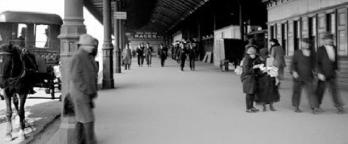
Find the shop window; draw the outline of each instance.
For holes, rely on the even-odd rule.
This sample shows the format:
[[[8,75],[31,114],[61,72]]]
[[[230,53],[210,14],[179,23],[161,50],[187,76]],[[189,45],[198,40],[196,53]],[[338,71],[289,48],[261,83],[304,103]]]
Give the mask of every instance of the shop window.
[[[326,22],[327,26],[326,29],[327,31],[333,33],[331,34],[336,34],[336,17],[335,13],[330,13],[326,15]]]
[[[337,23],[338,21],[337,30],[337,39],[338,55],[343,56],[347,56],[348,52],[347,37],[347,22],[346,24],[347,18],[347,10],[345,9],[339,9],[337,15]]]
[[[294,21],[294,49],[295,51],[299,49],[300,45],[299,40],[300,42],[300,33],[301,35],[300,28],[300,21]]]
[[[281,23],[281,38],[282,36],[281,44],[285,52],[287,48],[287,42],[288,28],[287,23],[283,23],[282,25]]]
[[[309,34],[309,38],[311,39],[311,43],[312,49],[313,47],[316,51],[317,45],[317,18],[315,17],[310,17],[308,20],[309,32],[308,30]]]
[[[274,26],[274,37],[272,38],[277,39],[277,38],[278,34],[277,36],[278,32],[278,28],[276,23]]]
[[[347,40],[346,31],[342,30],[344,31],[339,31],[338,33],[339,47],[338,54],[342,56],[347,56],[347,52],[348,52],[347,48],[348,44],[347,46]]]
[[[275,38],[275,34],[274,36],[275,32],[275,28],[274,25],[271,25],[270,28],[270,39],[274,39]]]

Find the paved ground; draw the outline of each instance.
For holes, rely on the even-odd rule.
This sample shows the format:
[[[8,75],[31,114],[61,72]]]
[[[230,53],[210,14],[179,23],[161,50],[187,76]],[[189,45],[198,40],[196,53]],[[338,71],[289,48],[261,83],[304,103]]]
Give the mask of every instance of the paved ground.
[[[245,97],[241,90],[240,78],[231,72],[222,72],[212,65],[198,63],[197,70],[191,73],[187,67],[185,72],[180,71],[176,64],[172,60],[166,67],[160,68],[157,59],[151,68],[146,66],[139,68],[134,62],[131,70],[116,75],[116,89],[101,91],[96,102],[96,131],[100,144],[256,144],[348,144],[348,114],[338,115],[332,105],[331,99],[326,95],[323,106],[324,112],[317,115],[310,114],[305,96],[302,99],[303,113],[294,113],[290,104],[291,94],[291,82],[283,82],[281,92],[281,102],[276,104],[277,112],[261,112],[254,114],[245,113]],[[342,92],[345,101],[348,102],[347,92]]]
[[[4,136],[5,136],[6,124],[6,114],[5,116],[6,108],[5,101],[0,101],[0,144],[10,144],[27,143],[27,142],[32,140],[36,134],[37,134],[47,126],[47,124],[51,123],[60,113],[60,102],[57,100],[52,100],[50,99],[50,95],[44,93],[44,89],[34,89],[38,92],[34,95],[30,95],[26,102],[26,123],[28,127],[25,131],[27,137],[26,141],[19,141],[17,138],[18,131],[17,131],[19,127],[18,116],[16,116],[16,112],[14,110],[14,116],[12,117],[16,117],[13,121],[13,125],[15,129],[16,130],[12,133],[14,137],[13,141],[5,141]]]

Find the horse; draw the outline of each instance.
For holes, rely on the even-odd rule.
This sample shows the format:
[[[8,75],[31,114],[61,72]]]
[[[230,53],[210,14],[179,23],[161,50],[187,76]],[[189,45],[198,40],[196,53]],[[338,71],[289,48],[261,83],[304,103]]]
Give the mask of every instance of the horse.
[[[18,46],[11,44],[2,44],[0,47],[0,87],[3,91],[2,95],[5,100],[6,104],[6,108],[7,128],[5,135],[6,139],[9,141],[13,140],[12,135],[13,128],[12,125],[12,111],[11,100],[13,100],[13,103],[19,117],[20,127],[18,139],[23,140],[25,139],[24,128],[25,130],[25,104],[27,96],[32,89],[32,85],[30,81],[30,76],[27,71],[25,61],[23,61],[23,55],[20,48]]]

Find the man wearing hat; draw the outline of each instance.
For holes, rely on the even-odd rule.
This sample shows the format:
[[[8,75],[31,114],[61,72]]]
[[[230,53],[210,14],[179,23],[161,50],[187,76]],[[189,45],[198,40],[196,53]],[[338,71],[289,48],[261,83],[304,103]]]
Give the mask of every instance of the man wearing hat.
[[[302,87],[306,89],[308,100],[313,113],[317,113],[319,111],[318,108],[318,104],[316,96],[314,94],[313,85],[314,75],[313,73],[315,69],[315,55],[312,50],[310,44],[310,40],[311,39],[305,38],[303,39],[302,40],[301,49],[297,50],[292,58],[291,66],[290,71],[293,77],[293,83],[294,83],[293,87],[292,104],[295,108],[295,112],[302,112],[300,108],[299,107],[300,104]]]
[[[97,82],[95,78],[97,78],[98,69],[95,63],[94,57],[94,53],[97,48],[97,43],[96,39],[91,36],[87,34],[84,34],[80,36],[78,44],[78,49],[76,53],[72,57],[69,69],[71,76],[69,79],[69,93],[73,102],[75,115],[76,120],[82,128],[80,135],[84,138],[86,144],[95,144],[96,142],[94,130],[94,122],[95,120],[93,111],[94,105],[93,100],[97,95]]]
[[[323,95],[326,88],[326,85],[328,85],[330,90],[333,101],[338,113],[343,113],[344,111],[343,107],[343,103],[338,92],[337,83],[336,79],[337,77],[336,71],[338,70],[338,59],[337,48],[334,46],[333,41],[333,35],[330,33],[325,33],[322,38],[323,44],[323,46],[322,46],[317,49],[317,63],[318,79],[318,84],[316,92],[318,99],[319,105],[322,103]]]

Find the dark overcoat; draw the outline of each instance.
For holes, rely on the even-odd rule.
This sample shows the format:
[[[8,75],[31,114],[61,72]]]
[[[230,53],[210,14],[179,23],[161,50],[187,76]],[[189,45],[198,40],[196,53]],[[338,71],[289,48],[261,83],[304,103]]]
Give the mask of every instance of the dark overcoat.
[[[325,79],[336,78],[336,71],[339,69],[338,64],[338,59],[337,48],[334,46],[333,46],[335,54],[335,60],[333,61],[331,61],[326,50],[325,46],[322,46],[317,49],[317,57],[316,62],[317,60],[317,69],[318,73],[324,74],[323,75],[327,78]]]
[[[129,48],[125,48],[123,51],[123,63],[126,64],[130,65],[132,60],[131,61],[132,57],[131,50]]]
[[[242,66],[243,70],[243,71],[241,75],[241,79],[243,86],[243,92],[247,94],[255,94],[256,90],[256,77],[257,73],[256,72],[254,68],[253,70],[253,67],[256,63],[255,64],[257,57],[253,59],[248,55],[245,56]]]

